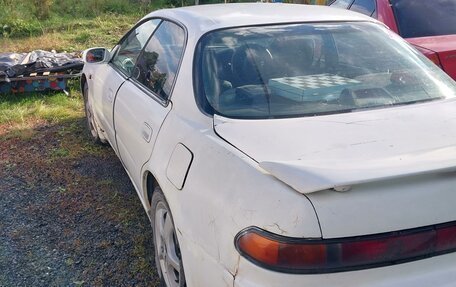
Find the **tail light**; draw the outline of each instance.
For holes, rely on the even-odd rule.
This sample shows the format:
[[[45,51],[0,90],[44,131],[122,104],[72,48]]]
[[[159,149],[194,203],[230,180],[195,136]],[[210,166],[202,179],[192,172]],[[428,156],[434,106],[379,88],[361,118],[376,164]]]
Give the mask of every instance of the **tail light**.
[[[442,68],[442,66],[439,58],[437,54],[438,53],[432,53],[430,54],[426,54],[426,55],[433,63],[437,65],[441,68]]]
[[[327,273],[363,269],[401,263],[416,260],[441,254],[456,251],[456,222],[453,223],[395,232],[366,236],[332,239],[300,239],[281,236],[253,227],[248,228],[240,232],[235,239],[235,244],[237,249],[243,257],[262,267],[280,272],[309,274],[320,273]]]
[[[428,58],[435,64],[442,68],[442,65],[440,61],[439,57],[437,53],[428,49],[423,48],[417,45],[414,45],[418,50]]]

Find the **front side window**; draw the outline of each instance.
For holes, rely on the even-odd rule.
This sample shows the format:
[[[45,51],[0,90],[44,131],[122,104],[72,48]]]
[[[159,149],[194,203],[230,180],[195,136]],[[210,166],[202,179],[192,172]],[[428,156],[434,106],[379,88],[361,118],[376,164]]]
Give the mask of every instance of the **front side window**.
[[[118,68],[124,73],[128,76],[131,76],[136,63],[138,57],[141,51],[144,47],[147,41],[154,31],[157,26],[161,20],[157,19],[153,19],[145,22],[131,31],[129,33],[120,43],[117,48],[115,54],[112,59],[112,64]]]
[[[185,32],[181,27],[171,22],[164,21],[157,29],[138,60],[138,74],[134,76],[140,83],[160,97],[165,100],[169,98],[183,52],[185,41]]]
[[[456,34],[456,0],[436,0],[428,1],[406,0],[391,0],[393,10],[395,15],[399,30],[399,33],[402,37],[407,38],[431,36]]]
[[[194,79],[197,87],[197,100],[202,109],[209,113],[216,113],[227,117],[240,118],[271,118],[312,116],[402,105],[456,96],[456,83],[427,59],[392,32],[377,24],[360,22],[345,23],[298,24],[237,28],[216,31],[208,33],[200,40],[197,52],[197,73]]]

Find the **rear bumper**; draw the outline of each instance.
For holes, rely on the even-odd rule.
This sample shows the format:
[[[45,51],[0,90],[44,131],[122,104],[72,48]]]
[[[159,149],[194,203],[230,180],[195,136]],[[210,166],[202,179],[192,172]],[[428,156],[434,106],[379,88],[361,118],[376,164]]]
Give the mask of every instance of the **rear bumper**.
[[[437,287],[451,287],[456,286],[456,253],[452,253],[422,260],[385,267],[369,269],[358,271],[316,275],[299,275],[279,273],[263,269],[251,263],[243,258],[240,261],[238,272],[235,278],[235,287],[300,287],[312,286],[327,287],[341,286],[354,287],[426,287],[430,286]]]

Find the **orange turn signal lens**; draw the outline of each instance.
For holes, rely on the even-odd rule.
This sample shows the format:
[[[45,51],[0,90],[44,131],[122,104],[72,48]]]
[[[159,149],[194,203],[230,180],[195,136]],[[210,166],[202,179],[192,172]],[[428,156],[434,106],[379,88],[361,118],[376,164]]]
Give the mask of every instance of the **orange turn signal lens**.
[[[311,266],[314,268],[321,268],[325,267],[327,260],[326,246],[322,244],[310,244],[314,241],[310,240],[307,244],[287,242],[277,236],[266,232],[256,228],[252,228],[237,236],[236,245],[241,254],[255,262],[263,266],[277,267],[280,269],[307,269]]]
[[[262,236],[254,232],[250,232],[252,233],[247,233],[240,237],[238,241],[239,248],[249,255],[253,258],[266,264],[275,265],[278,263],[279,247],[280,243],[278,242]]]

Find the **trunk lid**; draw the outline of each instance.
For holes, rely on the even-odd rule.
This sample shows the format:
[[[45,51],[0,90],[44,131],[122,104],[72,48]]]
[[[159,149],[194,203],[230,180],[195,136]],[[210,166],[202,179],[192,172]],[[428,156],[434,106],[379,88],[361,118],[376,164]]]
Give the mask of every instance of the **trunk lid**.
[[[214,116],[214,127],[217,134],[258,162],[261,168],[306,196],[312,201],[321,225],[323,237],[328,238],[373,234],[435,224],[455,220],[456,180],[456,100],[446,100],[416,105],[315,117],[268,120],[237,120]]]
[[[422,51],[424,49],[431,51],[437,54],[438,57],[443,70],[448,74],[456,81],[456,35],[446,35],[444,36],[421,37],[417,38],[409,38],[406,40],[415,46]]]

